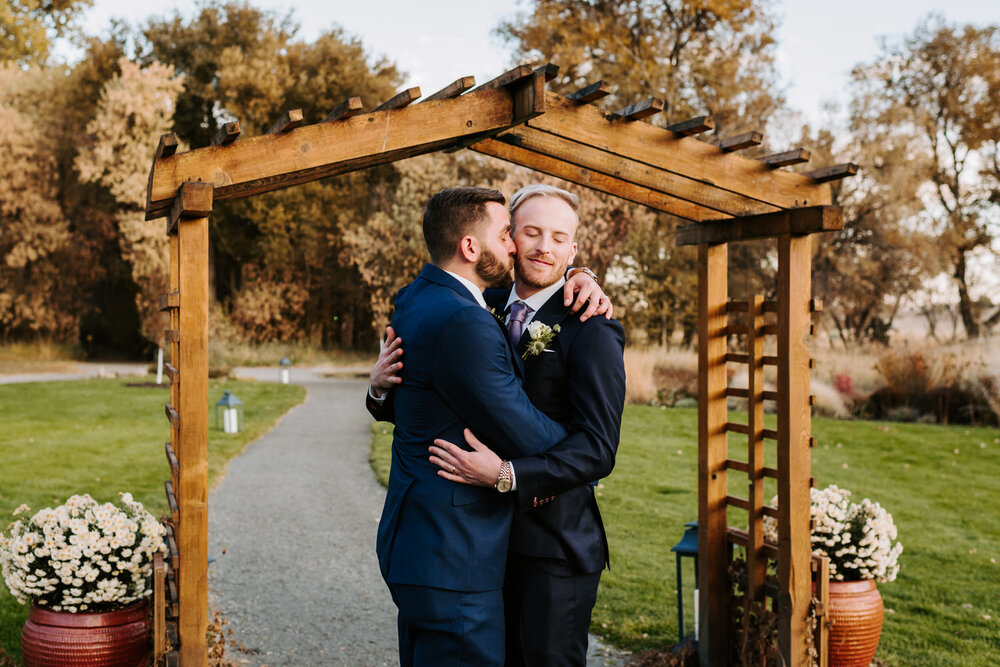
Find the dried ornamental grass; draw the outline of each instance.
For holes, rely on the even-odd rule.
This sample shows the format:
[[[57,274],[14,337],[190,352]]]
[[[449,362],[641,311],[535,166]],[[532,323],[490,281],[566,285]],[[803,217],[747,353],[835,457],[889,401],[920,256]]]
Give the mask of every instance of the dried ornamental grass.
[[[41,510],[29,519],[15,521],[6,534],[0,533],[0,571],[13,596],[22,604],[30,603],[57,611],[79,612],[114,610],[152,594],[152,555],[157,552],[165,552],[164,542],[165,528],[128,493],[122,493],[122,509],[110,503],[99,504],[89,495],[74,495],[58,508]],[[15,516],[27,512],[29,508],[23,505],[14,512]]]

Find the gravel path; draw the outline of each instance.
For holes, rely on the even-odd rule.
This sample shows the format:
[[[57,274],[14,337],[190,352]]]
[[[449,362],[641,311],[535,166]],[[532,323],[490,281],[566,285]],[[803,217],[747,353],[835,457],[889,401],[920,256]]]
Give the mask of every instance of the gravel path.
[[[229,622],[241,651],[227,651],[233,661],[251,665],[270,665],[371,667],[397,664],[395,608],[379,573],[374,549],[375,535],[384,495],[368,464],[371,419],[362,407],[366,380],[329,378],[308,369],[294,369],[291,380],[308,387],[307,401],[292,410],[277,426],[230,463],[225,477],[210,496],[210,552],[216,559],[209,571],[213,607]],[[623,664],[624,656],[591,640],[589,667],[609,667]]]

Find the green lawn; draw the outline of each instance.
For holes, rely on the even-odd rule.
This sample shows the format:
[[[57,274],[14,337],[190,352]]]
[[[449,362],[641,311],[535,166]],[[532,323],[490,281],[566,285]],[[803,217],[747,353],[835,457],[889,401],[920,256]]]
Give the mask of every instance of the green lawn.
[[[887,611],[878,657],[894,665],[1000,665],[1000,493],[1000,429],[836,420],[815,418],[812,431],[819,443],[813,451],[813,473],[820,488],[834,483],[853,492],[855,501],[868,496],[892,512],[904,547],[897,582],[879,585]],[[684,523],[696,519],[697,426],[696,410],[627,406],[616,470],[598,489],[612,553],[612,569],[604,574],[592,630],[619,647],[639,650],[671,644],[677,640],[675,562],[669,550],[681,537]],[[376,472],[387,470],[391,430],[386,424],[376,424],[372,458]],[[745,437],[730,436],[732,457],[745,459]],[[730,474],[730,492],[746,497],[746,486],[739,473]],[[685,571],[686,611],[689,630],[692,570]],[[767,452],[768,465],[774,465],[774,448]],[[736,525],[740,511],[733,510],[731,522]],[[767,490],[768,498],[776,492],[773,486]]]
[[[163,445],[169,438],[169,430],[162,406],[170,399],[166,388],[132,388],[125,385],[150,379],[132,378],[63,382],[0,385],[0,528],[5,529],[14,509],[24,502],[34,510],[58,504],[74,493],[89,493],[99,501],[118,501],[118,492],[129,491],[158,517],[165,512],[164,480],[169,477]],[[227,462],[251,442],[271,428],[280,416],[304,399],[305,391],[301,386],[251,382],[210,381],[210,403],[214,405],[225,389],[231,389],[245,404],[245,430],[232,436],[214,429],[214,412],[210,413],[209,475],[213,484],[221,478]],[[14,600],[0,584],[0,646],[18,661],[20,630],[28,611]]]

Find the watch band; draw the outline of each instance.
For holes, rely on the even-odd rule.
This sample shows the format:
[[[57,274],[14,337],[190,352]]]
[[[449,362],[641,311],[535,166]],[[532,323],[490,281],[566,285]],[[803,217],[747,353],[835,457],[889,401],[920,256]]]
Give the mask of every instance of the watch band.
[[[599,284],[598,276],[591,270],[587,267],[572,267],[569,271],[573,272],[576,271],[582,272],[590,276],[593,280]]]
[[[503,461],[500,468],[499,474],[494,486],[497,491],[501,493],[505,493],[510,491],[512,487],[512,482],[511,465],[509,461]]]

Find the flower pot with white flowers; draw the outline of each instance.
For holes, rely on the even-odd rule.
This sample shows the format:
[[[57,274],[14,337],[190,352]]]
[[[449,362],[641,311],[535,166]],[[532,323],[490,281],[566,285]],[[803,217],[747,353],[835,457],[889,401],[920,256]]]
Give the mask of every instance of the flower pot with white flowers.
[[[813,553],[829,558],[830,587],[828,617],[831,623],[828,643],[830,663],[833,667],[868,667],[877,649],[883,622],[883,602],[875,582],[893,582],[899,570],[898,558],[904,548],[897,540],[897,530],[891,515],[877,503],[866,498],[859,503],[850,502],[851,492],[832,485],[824,489],[811,489],[811,544]],[[765,538],[777,542],[777,522],[767,516],[765,520]]]
[[[165,528],[128,493],[122,495],[120,508],[111,503],[100,504],[88,495],[74,495],[56,509],[44,508],[29,518],[17,519],[0,538],[0,570],[10,591],[19,602],[32,605],[20,640],[25,667],[50,667],[72,665],[100,667],[134,666],[147,663],[151,652],[149,598],[152,592],[152,554],[164,551]],[[14,515],[27,514],[30,509],[22,505]]]

